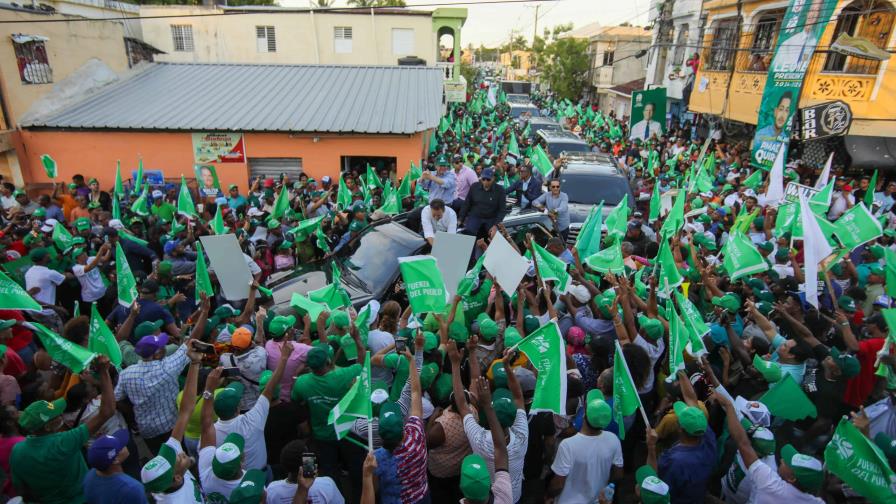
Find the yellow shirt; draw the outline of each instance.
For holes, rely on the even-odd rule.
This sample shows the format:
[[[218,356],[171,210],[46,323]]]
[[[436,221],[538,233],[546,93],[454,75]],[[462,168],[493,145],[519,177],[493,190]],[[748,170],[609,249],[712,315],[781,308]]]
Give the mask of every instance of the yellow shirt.
[[[204,401],[200,394],[197,398],[196,404],[188,422],[184,436],[192,439],[199,439],[201,435],[201,411]],[[177,397],[177,405],[180,407],[183,394],[182,390]],[[218,420],[217,416],[212,412],[213,422]],[[220,388],[214,392],[215,398],[222,389]]]

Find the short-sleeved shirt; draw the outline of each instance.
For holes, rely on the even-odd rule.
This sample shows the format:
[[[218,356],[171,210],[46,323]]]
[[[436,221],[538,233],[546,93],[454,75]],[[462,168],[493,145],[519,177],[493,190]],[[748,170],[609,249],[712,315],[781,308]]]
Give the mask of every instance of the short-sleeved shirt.
[[[174,323],[174,318],[169,311],[156,302],[148,299],[139,299],[136,301],[140,307],[140,310],[134,322],[133,327],[137,327],[140,323],[149,321],[150,322],[163,321],[163,327],[168,324]],[[117,325],[123,324],[127,317],[130,310],[118,304],[111,314],[110,319]],[[132,343],[136,343],[132,332],[131,339]]]
[[[91,469],[87,474],[83,483],[85,500],[90,503],[129,504],[139,504],[147,502],[143,485],[135,479],[123,473],[117,473],[110,476],[104,476],[97,473],[96,469]]]
[[[153,493],[153,497],[158,504],[202,504],[204,501],[199,484],[189,470],[183,474],[183,483],[180,488],[170,493]],[[170,437],[165,444],[174,450],[176,454],[183,453],[180,441]]]
[[[96,258],[92,257],[87,259],[87,264],[75,264],[72,268],[73,273],[78,280],[81,286],[81,299],[85,302],[93,302],[103,297],[106,291],[106,286],[103,281],[99,268],[95,267],[87,272],[86,266]]]
[[[286,363],[281,381],[281,390],[279,399],[285,402],[290,400],[292,385],[295,378],[304,367],[307,355],[311,348],[311,346],[301,343],[293,342],[293,351],[290,355]],[[281,353],[281,342],[273,340],[268,340],[265,344],[265,348],[267,359],[267,368],[271,370],[275,370],[280,359]]]
[[[165,222],[171,222],[176,212],[176,207],[167,201],[163,201],[161,205],[157,205],[153,204],[150,208],[150,213],[154,216]]]
[[[239,433],[245,441],[243,468],[248,469],[263,469],[267,464],[267,453],[264,435],[264,430],[271,404],[265,396],[260,396],[253,407],[247,412],[229,420],[218,420],[214,425],[216,432],[217,446],[221,445],[228,434],[233,433]]]
[[[784,480],[778,475],[777,470],[757,461],[749,467],[748,473],[751,480],[753,490],[749,499],[750,504],[820,504],[825,503],[822,499],[803,492]]]
[[[575,504],[583,502],[596,502],[600,491],[606,486],[612,473],[613,467],[621,468],[624,464],[620,441],[616,435],[605,431],[595,436],[579,433],[560,442],[551,470],[559,476],[567,477],[562,491],[555,501],[559,504]]]
[[[654,386],[655,378],[654,368],[658,360],[662,355],[665,349],[665,345],[664,340],[659,339],[653,344],[647,341],[644,337],[637,335],[633,343],[646,351],[650,360],[651,365],[648,377],[643,387],[638,389],[638,393],[641,394],[652,391]]]
[[[334,369],[322,376],[310,373],[299,376],[294,384],[291,396],[293,401],[298,401],[308,403],[312,433],[314,439],[323,440],[337,440],[335,429],[328,422],[328,416],[333,407],[340,401],[351,386],[355,378],[360,374],[361,367],[358,363],[347,367]]]
[[[382,447],[374,451],[378,465],[375,474],[379,478],[380,500],[383,504],[395,503],[406,504],[416,503],[428,493],[427,474],[427,460],[426,439],[422,420],[416,416],[408,416],[403,431],[404,435],[401,444],[391,452]]]
[[[32,296],[36,300],[41,303],[47,305],[54,305],[56,301],[56,287],[65,280],[65,276],[57,271],[48,268],[42,265],[34,265],[27,270],[25,274],[26,290],[30,290],[36,286],[41,290]]]
[[[691,446],[676,444],[664,452],[658,462],[658,477],[669,485],[671,502],[703,502],[709,479],[715,471],[716,463],[716,436],[708,426],[700,444]]]
[[[333,479],[321,476],[317,476],[308,490],[307,499],[307,503],[314,504],[344,504],[344,499]],[[269,484],[266,489],[266,504],[291,504],[298,487],[297,483],[290,483],[285,480],[278,480]]]
[[[87,442],[89,436],[86,424],[82,424],[72,430],[41,436],[30,436],[13,447],[10,459],[10,464],[14,486],[21,488],[26,487],[37,501],[48,504],[59,503],[83,502],[84,498],[82,482],[87,472],[87,467],[80,448]]]
[[[515,420],[510,429],[510,440],[507,445],[509,473],[511,477],[513,489],[513,502],[519,501],[522,491],[523,470],[529,435],[527,414],[524,409],[517,409]],[[494,447],[490,431],[480,426],[471,414],[466,414],[463,420],[465,429],[472,451],[486,460],[490,472],[494,475]]]

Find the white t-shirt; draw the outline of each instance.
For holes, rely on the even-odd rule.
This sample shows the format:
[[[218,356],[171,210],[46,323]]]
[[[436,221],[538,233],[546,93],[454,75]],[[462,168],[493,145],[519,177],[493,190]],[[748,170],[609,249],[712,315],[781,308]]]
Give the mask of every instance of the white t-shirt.
[[[98,267],[95,267],[89,271],[86,271],[86,266],[96,258],[89,257],[86,265],[77,264],[72,267],[72,271],[78,280],[81,286],[81,297],[83,302],[93,302],[102,298],[106,291],[106,285],[103,283],[102,276]]]
[[[647,380],[642,388],[638,388],[638,393],[641,394],[649,392],[653,390],[655,378],[654,369],[656,363],[663,353],[665,348],[664,340],[660,338],[656,341],[656,345],[652,344],[639,334],[634,340],[634,344],[644,349],[647,353],[650,360],[651,364]]]
[[[199,453],[198,468],[202,487],[206,496],[206,502],[210,504],[227,503],[230,495],[236,487],[238,487],[245,473],[245,470],[236,480],[224,480],[219,478],[214,474],[212,466],[216,448],[215,446],[206,446],[201,449]]]
[[[525,456],[528,445],[528,421],[525,410],[517,409],[515,420],[510,429],[510,439],[507,445],[508,457],[508,469],[513,485],[514,502],[519,501],[522,491],[523,469]],[[494,448],[490,431],[480,426],[472,414],[466,414],[463,420],[464,429],[473,452],[481,456],[486,460],[490,473],[494,479]]]
[[[742,456],[737,452],[734,462],[730,466],[727,472],[721,479],[721,487],[725,502],[736,504],[746,504],[749,500],[752,490],[752,481],[748,474],[747,470],[744,466]],[[776,469],[774,455],[773,454],[760,459],[756,462],[767,465],[774,470]]]
[[[308,492],[307,501],[313,504],[344,504],[344,499],[335,483],[331,478],[318,476],[314,480]],[[297,490],[297,483],[290,483],[285,480],[278,480],[269,484],[266,489],[266,504],[290,504]]]
[[[38,286],[41,290],[32,296],[32,297],[39,302],[46,305],[55,305],[56,301],[56,287],[62,283],[65,279],[64,275],[43,265],[34,265],[26,271],[25,275],[26,287],[26,291]]]
[[[776,470],[763,463],[754,462],[749,468],[748,475],[752,482],[753,488],[749,501],[750,504],[779,504],[783,503],[792,504],[824,504],[823,500],[812,495],[802,492],[794,486],[782,479],[778,474]]]
[[[560,442],[551,470],[557,475],[567,477],[563,489],[556,500],[556,504],[572,504],[597,501],[599,493],[608,483],[613,466],[622,468],[624,462],[619,439],[612,433],[604,431],[596,436],[579,433]]]
[[[270,403],[265,396],[260,396],[253,407],[247,412],[229,420],[217,420],[215,424],[217,447],[222,444],[228,434],[235,432],[239,434],[245,439],[244,452],[244,469],[263,469],[267,464],[267,455],[264,434],[264,430],[269,412]]]
[[[367,344],[372,355],[387,347],[395,343],[393,335],[388,332],[375,329],[368,332]],[[391,369],[381,366],[371,366],[371,378],[373,382],[381,381],[391,386],[394,378]]]
[[[189,471],[185,471],[183,478],[183,485],[177,490],[170,493],[153,493],[152,495],[156,503],[173,504],[200,504],[204,502],[199,485],[195,478]],[[172,438],[170,438],[164,443],[170,447],[178,454],[183,453],[180,442]]]

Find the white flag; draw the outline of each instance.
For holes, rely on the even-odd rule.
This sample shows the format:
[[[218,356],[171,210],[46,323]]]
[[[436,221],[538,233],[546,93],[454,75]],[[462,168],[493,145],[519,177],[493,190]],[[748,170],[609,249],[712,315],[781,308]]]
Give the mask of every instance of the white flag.
[[[777,203],[784,199],[784,168],[786,143],[782,143],[780,148],[776,156],[769,178],[769,183],[766,194],[767,205],[777,206]]]
[[[819,190],[823,189],[828,182],[832,166],[833,152],[831,152],[823,170],[818,179],[814,187]]]
[[[487,95],[487,99],[491,107],[494,107],[496,104],[496,95],[495,86],[490,86]]]
[[[805,289],[807,301],[817,309],[818,305],[818,264],[832,253],[832,249],[828,242],[817,221],[815,215],[812,211],[804,194],[800,193],[800,202],[801,220],[803,231],[803,246],[805,269]]]

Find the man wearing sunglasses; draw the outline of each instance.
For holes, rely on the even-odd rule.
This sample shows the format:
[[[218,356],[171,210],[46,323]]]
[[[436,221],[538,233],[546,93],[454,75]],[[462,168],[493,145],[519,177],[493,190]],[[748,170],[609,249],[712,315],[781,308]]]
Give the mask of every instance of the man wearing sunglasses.
[[[506,212],[506,201],[504,187],[495,183],[495,170],[490,167],[483,170],[478,182],[472,185],[460,213],[460,220],[463,224],[465,234],[473,235],[479,237],[485,237],[491,228],[500,223]]]
[[[534,207],[541,211],[546,211],[553,223],[556,230],[565,242],[568,236],[570,223],[568,200],[568,195],[562,191],[559,179],[550,180],[549,187],[549,192],[542,194],[532,202]]]

